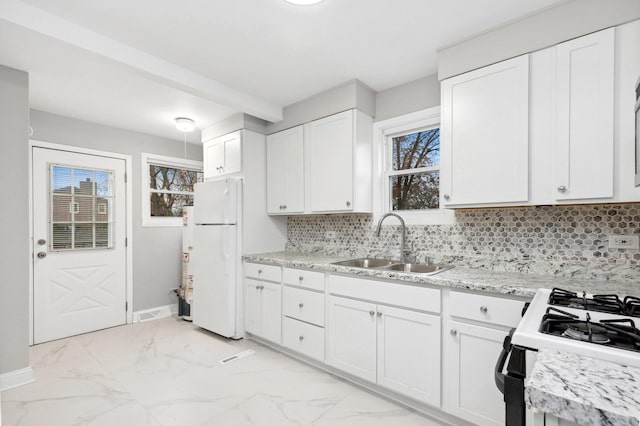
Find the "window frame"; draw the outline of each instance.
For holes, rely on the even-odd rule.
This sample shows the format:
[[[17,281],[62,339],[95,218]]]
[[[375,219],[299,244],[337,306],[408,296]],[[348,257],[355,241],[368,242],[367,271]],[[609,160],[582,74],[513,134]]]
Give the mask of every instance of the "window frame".
[[[373,202],[373,220],[376,221],[386,213],[392,212],[401,216],[407,225],[450,224],[456,223],[453,210],[443,208],[441,193],[440,197],[440,208],[436,209],[414,210],[392,210],[390,180],[390,176],[421,173],[436,170],[441,170],[442,164],[442,159],[437,167],[433,166],[397,171],[392,170],[392,160],[389,149],[391,138],[441,126],[440,113],[440,107],[438,106],[381,121],[374,123],[373,128],[373,177],[374,181]]]
[[[167,167],[192,170],[196,170],[203,173],[203,161],[198,161],[147,153],[141,153],[141,173],[142,223],[142,227],[183,227],[183,219],[180,217],[159,217],[151,216],[150,211],[150,199],[151,195],[149,167],[152,164]],[[191,193],[180,191],[171,191],[175,193],[186,194],[191,194]]]

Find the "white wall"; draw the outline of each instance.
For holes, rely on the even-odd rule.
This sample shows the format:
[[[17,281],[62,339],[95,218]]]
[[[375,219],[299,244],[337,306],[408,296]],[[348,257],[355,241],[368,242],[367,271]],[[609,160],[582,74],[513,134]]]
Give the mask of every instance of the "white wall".
[[[132,180],[133,200],[133,305],[134,311],[175,303],[177,297],[170,291],[179,285],[181,280],[181,255],[182,227],[141,227],[141,152],[183,158],[183,142],[106,126],[31,109],[31,125],[34,130],[33,139],[47,142],[56,143],[131,155],[133,172]],[[195,160],[202,160],[202,150],[201,145],[188,144],[187,158]]]
[[[640,18],[640,0],[572,0],[555,7],[527,17],[442,49],[438,53],[438,76],[440,80],[516,56],[548,47],[573,38]]]
[[[29,332],[28,327],[29,263],[30,245],[29,240],[28,189],[28,84],[28,73],[5,67],[0,65],[0,180],[7,185],[3,192],[0,213],[0,235],[2,239],[0,247],[0,374],[28,367],[29,363],[28,356]]]

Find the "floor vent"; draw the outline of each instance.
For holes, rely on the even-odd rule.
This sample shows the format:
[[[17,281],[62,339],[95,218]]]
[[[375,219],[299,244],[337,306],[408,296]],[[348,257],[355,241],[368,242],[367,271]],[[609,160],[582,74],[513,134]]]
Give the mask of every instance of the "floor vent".
[[[177,312],[177,303],[172,305],[168,305],[134,312],[133,315],[133,323],[141,322],[145,322],[159,319],[169,317]]]
[[[251,355],[255,353],[255,351],[251,350],[247,350],[231,356],[230,356],[219,361],[222,364],[227,364],[245,357]]]

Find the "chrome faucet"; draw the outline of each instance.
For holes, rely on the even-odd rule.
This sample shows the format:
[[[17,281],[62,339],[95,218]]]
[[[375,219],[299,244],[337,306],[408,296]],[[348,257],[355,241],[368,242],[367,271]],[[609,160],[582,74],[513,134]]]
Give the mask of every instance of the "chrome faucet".
[[[396,217],[400,222],[401,226],[401,230],[402,236],[401,234],[400,251],[400,262],[405,263],[405,238],[406,230],[405,223],[402,217],[394,213],[390,212],[383,215],[379,220],[377,226],[376,232],[376,236],[379,237],[381,230],[381,226],[383,222],[387,217],[391,216]]]

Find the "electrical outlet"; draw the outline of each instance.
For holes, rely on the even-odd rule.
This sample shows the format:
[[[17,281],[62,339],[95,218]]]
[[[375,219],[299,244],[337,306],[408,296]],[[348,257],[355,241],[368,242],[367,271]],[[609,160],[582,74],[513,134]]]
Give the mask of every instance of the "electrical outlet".
[[[638,250],[640,246],[640,239],[638,235],[622,235],[614,234],[609,236],[609,248],[626,249],[633,249]]]
[[[336,237],[336,232],[334,231],[326,231],[325,235],[325,239],[329,240],[330,239],[335,239]]]

